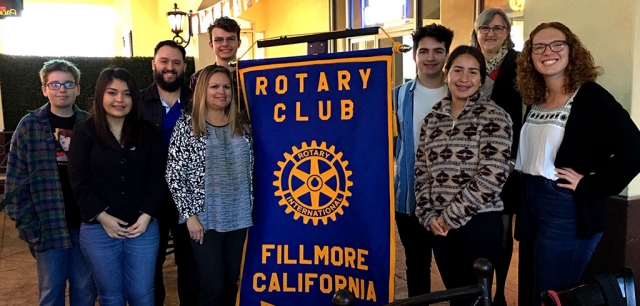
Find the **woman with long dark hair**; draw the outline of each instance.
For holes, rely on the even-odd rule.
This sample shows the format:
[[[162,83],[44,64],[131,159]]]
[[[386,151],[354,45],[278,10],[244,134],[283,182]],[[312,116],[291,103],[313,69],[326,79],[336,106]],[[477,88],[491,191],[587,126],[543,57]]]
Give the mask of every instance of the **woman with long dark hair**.
[[[152,126],[141,118],[138,112],[138,88],[132,75],[124,69],[108,68],[101,72],[96,85],[95,99],[89,119],[75,126],[69,153],[69,176],[73,191],[81,212],[80,245],[96,281],[100,305],[125,305],[125,301],[132,305],[154,305],[154,273],[159,237],[157,225],[154,219],[157,215],[163,181],[163,161],[161,139]]]
[[[450,55],[445,65],[445,78],[451,94],[437,102],[423,121],[415,163],[415,191],[417,203],[416,213],[421,223],[433,233],[433,253],[444,284],[449,289],[477,284],[477,276],[473,270],[474,260],[483,257],[494,263],[500,258],[502,230],[501,212],[504,207],[499,195],[508,176],[512,134],[511,120],[506,112],[479,91],[486,78],[486,66],[481,52],[476,48],[468,46],[458,46]],[[473,300],[451,300],[451,305],[469,305]]]
[[[517,87],[528,106],[520,139],[520,147],[515,166],[523,175],[522,237],[519,249],[520,255],[519,296],[522,305],[541,305],[540,292],[551,289],[558,290],[578,283],[605,229],[607,210],[607,198],[621,192],[640,171],[640,132],[628,114],[609,92],[595,82],[602,69],[595,65],[592,55],[569,28],[558,22],[542,23],[532,31],[517,61]]]

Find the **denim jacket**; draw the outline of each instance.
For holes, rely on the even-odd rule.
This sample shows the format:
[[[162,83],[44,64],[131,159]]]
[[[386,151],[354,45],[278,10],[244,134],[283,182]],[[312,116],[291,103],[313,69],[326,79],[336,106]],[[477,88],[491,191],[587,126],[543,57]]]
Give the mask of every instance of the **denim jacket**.
[[[394,179],[395,201],[395,210],[398,212],[411,215],[415,213],[416,201],[414,190],[414,175],[415,153],[413,134],[413,103],[416,78],[393,89],[393,101],[398,133],[394,143],[395,172]]]

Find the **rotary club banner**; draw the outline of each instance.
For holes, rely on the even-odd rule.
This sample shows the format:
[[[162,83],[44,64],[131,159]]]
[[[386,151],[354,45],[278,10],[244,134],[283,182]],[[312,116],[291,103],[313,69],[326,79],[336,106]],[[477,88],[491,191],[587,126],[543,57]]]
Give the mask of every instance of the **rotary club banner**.
[[[238,305],[331,305],[333,294],[344,287],[355,295],[357,305],[381,305],[393,301],[395,253],[393,210],[393,183],[391,93],[392,49],[378,49],[353,52],[261,60],[238,61],[238,71],[254,133],[255,163],[254,186],[254,225],[249,229],[244,258]]]

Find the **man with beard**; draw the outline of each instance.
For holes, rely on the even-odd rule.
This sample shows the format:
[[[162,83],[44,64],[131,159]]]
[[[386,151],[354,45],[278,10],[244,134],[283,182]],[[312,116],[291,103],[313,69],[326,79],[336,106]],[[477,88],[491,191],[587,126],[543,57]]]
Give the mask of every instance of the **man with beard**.
[[[141,91],[141,108],[144,118],[149,121],[162,133],[164,148],[164,155],[167,156],[170,138],[174,127],[184,108],[190,103],[192,92],[185,84],[184,74],[186,69],[186,52],[184,48],[173,41],[167,40],[158,43],[154,50],[154,58],[152,62],[154,81],[148,88]],[[177,266],[178,282],[178,294],[181,305],[197,305],[199,282],[199,277],[189,239],[189,234],[185,224],[178,224],[178,211],[166,184],[164,190],[158,191],[164,194],[160,218],[158,222],[160,233],[160,244],[156,263],[155,284],[155,305],[163,305],[165,297],[162,268],[166,258],[166,252],[170,231],[173,238],[174,255]]]

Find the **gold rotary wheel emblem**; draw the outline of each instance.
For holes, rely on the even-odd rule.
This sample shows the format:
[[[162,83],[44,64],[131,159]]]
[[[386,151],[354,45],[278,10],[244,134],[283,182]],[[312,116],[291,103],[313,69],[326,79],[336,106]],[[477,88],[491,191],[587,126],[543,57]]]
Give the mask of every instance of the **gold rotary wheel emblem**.
[[[294,213],[294,219],[298,220],[301,216],[304,224],[308,224],[310,219],[316,226],[320,220],[324,225],[328,224],[328,218],[336,222],[336,214],[343,214],[343,207],[349,206],[346,198],[352,196],[348,189],[352,184],[349,178],[353,172],[347,170],[348,161],[342,159],[342,152],[335,153],[335,146],[327,147],[324,141],[318,146],[316,141],[312,141],[310,146],[303,142],[300,149],[293,145],[291,153],[284,153],[285,160],[278,162],[279,169],[273,173],[276,177],[273,185],[279,188],[274,194],[281,198],[278,203],[285,208],[285,213]]]

